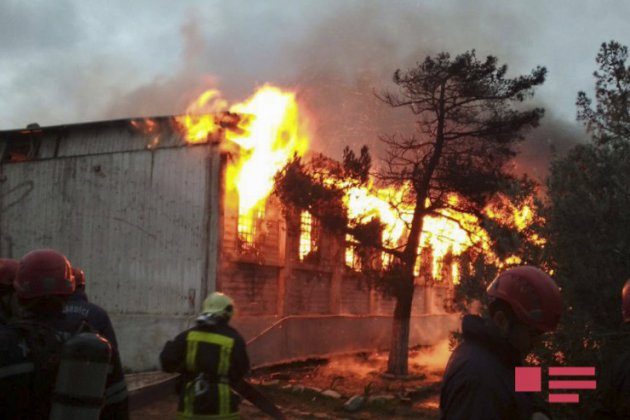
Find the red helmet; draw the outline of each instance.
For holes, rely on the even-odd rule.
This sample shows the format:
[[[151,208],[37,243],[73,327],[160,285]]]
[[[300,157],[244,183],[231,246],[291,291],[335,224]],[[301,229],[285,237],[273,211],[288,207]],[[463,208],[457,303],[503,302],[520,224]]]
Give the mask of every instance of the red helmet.
[[[0,258],[0,286],[12,286],[17,270],[19,262],[13,259]]]
[[[562,297],[558,287],[551,277],[538,268],[530,266],[519,266],[510,268],[499,274],[487,288],[487,295],[506,301],[511,307],[519,320],[526,325],[544,332],[555,330],[560,318],[562,309]]]
[[[624,322],[630,322],[630,279],[626,281],[626,282],[622,290],[622,313]]]
[[[73,266],[72,268],[72,272],[75,280],[75,283],[76,287],[85,286],[85,283],[86,284],[84,271],[82,269]]]
[[[75,284],[70,263],[64,255],[57,251],[50,249],[40,249],[29,252],[21,259],[14,282],[14,287],[19,298],[28,299],[51,295],[58,295],[62,296],[72,294],[75,289]]]

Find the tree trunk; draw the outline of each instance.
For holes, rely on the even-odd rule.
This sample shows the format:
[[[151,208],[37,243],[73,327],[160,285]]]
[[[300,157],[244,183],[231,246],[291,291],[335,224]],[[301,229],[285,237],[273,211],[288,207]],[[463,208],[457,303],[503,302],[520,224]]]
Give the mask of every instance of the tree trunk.
[[[408,354],[411,310],[414,293],[414,271],[424,219],[423,213],[426,194],[417,196],[409,237],[402,260],[402,268],[400,286],[395,293],[396,299],[396,303],[394,312],[387,373],[399,376],[406,376],[408,373]]]
[[[388,366],[387,373],[398,376],[404,376],[408,374],[408,357],[411,309],[413,298],[414,280],[413,275],[409,277],[406,275],[404,291],[397,296],[393,319],[391,340],[388,361]]]

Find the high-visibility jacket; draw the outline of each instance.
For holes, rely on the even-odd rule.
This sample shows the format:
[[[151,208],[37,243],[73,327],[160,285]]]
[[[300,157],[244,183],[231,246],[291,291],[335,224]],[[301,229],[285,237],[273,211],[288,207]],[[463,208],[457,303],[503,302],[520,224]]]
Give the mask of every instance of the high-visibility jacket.
[[[52,400],[52,393],[56,376],[45,375],[38,371],[36,365],[42,362],[42,357],[35,361],[34,353],[35,349],[29,347],[28,341],[20,331],[9,324],[0,327],[0,419],[47,419],[49,414]],[[117,351],[113,349],[112,368],[107,378],[104,399],[104,405],[100,419],[129,419],[127,390],[124,375]],[[56,318],[46,317],[30,320],[48,328],[54,333],[50,336],[62,344],[76,332],[76,323],[67,321],[61,314]]]
[[[178,406],[177,419],[226,419],[239,419],[238,408],[241,399],[232,391],[230,384],[236,384],[249,371],[250,365],[244,340],[236,330],[225,323],[217,325],[200,324],[180,334],[172,341],[167,342],[159,357],[164,371],[181,373],[179,388],[180,397]]]

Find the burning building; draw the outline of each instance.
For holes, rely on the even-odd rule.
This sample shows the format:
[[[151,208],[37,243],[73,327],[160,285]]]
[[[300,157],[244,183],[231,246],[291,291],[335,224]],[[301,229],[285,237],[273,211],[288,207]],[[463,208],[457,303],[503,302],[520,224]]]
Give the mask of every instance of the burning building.
[[[308,136],[302,131],[293,95],[266,86],[247,102],[227,108],[213,91],[205,95],[183,116],[108,121],[45,127],[33,125],[24,130],[0,131],[0,256],[18,258],[33,248],[48,247],[59,249],[86,272],[88,296],[109,311],[118,335],[123,363],[132,370],[156,369],[159,352],[165,341],[191,324],[207,292],[221,290],[235,298],[237,309],[236,324],[248,341],[254,366],[317,355],[383,348],[388,346],[394,301],[375,290],[357,270],[351,242],[323,230],[310,214],[283,208],[271,193],[273,175],[294,153],[303,154],[308,150]],[[447,279],[430,287],[420,277],[415,292],[410,344],[434,344],[444,339],[458,324],[455,316],[444,311],[457,270],[436,265]],[[353,199],[370,211],[379,206],[356,191]],[[211,102],[214,112],[201,111]]]

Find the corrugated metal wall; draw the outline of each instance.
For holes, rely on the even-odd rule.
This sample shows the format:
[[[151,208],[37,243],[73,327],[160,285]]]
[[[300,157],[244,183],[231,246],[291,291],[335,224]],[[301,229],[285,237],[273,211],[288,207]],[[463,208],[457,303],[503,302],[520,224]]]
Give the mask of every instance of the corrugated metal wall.
[[[86,272],[88,292],[92,299],[112,312],[175,314],[190,313],[194,308],[188,298],[194,293],[198,296],[201,282],[204,277],[207,236],[204,209],[207,202],[206,149],[202,147],[159,149],[152,152],[126,152],[9,164],[3,166],[4,182],[0,184],[0,193],[3,198],[3,210],[0,222],[2,254],[19,257],[33,248],[48,247],[59,249]],[[17,201],[11,201],[12,191],[25,191]]]

